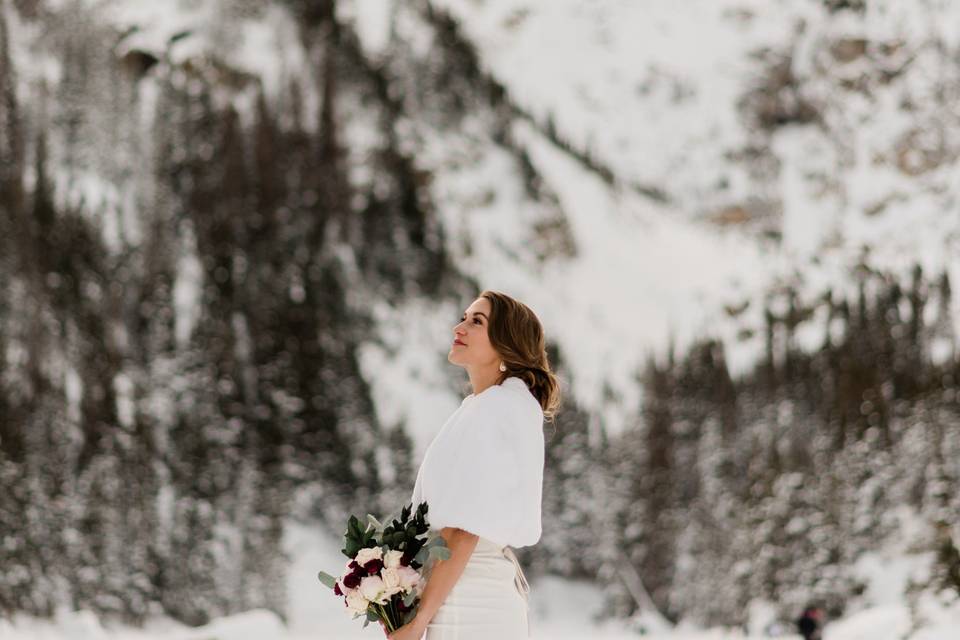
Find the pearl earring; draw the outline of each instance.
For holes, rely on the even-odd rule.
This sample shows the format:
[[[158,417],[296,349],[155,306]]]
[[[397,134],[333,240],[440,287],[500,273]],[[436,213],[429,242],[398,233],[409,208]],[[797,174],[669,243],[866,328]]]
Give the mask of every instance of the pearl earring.
[[[507,370],[502,360],[499,366],[499,370],[502,372],[504,372]]]

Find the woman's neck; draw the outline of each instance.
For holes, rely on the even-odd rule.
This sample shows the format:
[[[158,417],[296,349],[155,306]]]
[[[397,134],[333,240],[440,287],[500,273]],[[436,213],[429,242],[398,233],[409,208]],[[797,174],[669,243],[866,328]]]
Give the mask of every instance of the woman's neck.
[[[469,374],[471,385],[473,388],[473,395],[478,395],[493,385],[497,384],[501,374],[497,369],[492,372],[487,371],[475,373],[471,372]]]

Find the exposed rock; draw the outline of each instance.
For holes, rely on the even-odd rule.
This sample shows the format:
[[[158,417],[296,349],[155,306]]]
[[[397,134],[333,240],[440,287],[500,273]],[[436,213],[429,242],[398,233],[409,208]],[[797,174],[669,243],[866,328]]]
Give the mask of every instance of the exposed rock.
[[[744,94],[738,105],[745,116],[761,129],[770,131],[789,124],[807,124],[819,120],[819,112],[815,105],[804,95],[801,84],[795,76],[792,66],[792,55],[775,54],[768,51],[757,52],[756,57],[762,59],[773,58],[752,89]]]
[[[863,38],[844,38],[833,43],[830,47],[831,54],[836,61],[843,63],[849,63],[865,55],[867,51],[867,40]]]
[[[948,149],[943,134],[936,130],[913,129],[901,137],[895,145],[896,166],[903,173],[910,176],[916,176],[930,171],[939,167],[946,162],[956,161],[957,153]]]
[[[140,50],[131,50],[126,53],[120,58],[120,62],[123,68],[135,79],[139,79],[146,75],[159,61],[156,56],[148,52]]]
[[[844,10],[859,12],[863,12],[865,8],[865,0],[824,0],[824,3],[830,12],[836,12]]]

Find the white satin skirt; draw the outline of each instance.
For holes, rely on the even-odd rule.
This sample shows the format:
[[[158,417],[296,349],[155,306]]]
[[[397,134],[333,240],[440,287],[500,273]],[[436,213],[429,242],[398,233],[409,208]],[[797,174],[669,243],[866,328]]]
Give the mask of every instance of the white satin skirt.
[[[529,638],[528,596],[529,587],[524,574],[511,548],[501,546],[481,537],[463,572],[428,625],[425,635],[425,640],[519,640]]]

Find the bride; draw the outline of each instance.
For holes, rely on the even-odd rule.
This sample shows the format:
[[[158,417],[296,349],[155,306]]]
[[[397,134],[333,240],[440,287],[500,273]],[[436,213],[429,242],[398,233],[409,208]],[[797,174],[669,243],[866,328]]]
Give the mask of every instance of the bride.
[[[504,294],[487,290],[478,295],[454,328],[448,361],[466,369],[473,390],[444,424],[425,452],[416,480],[411,503],[428,502],[428,522],[442,535],[451,552],[449,559],[437,561],[430,569],[415,619],[387,636],[389,640],[419,640],[426,633],[426,640],[511,640],[529,637],[528,598],[529,587],[512,548],[534,545],[541,538],[541,505],[544,457],[543,419],[552,420],[560,402],[558,381],[548,365],[543,328],[538,318],[527,306]]]

